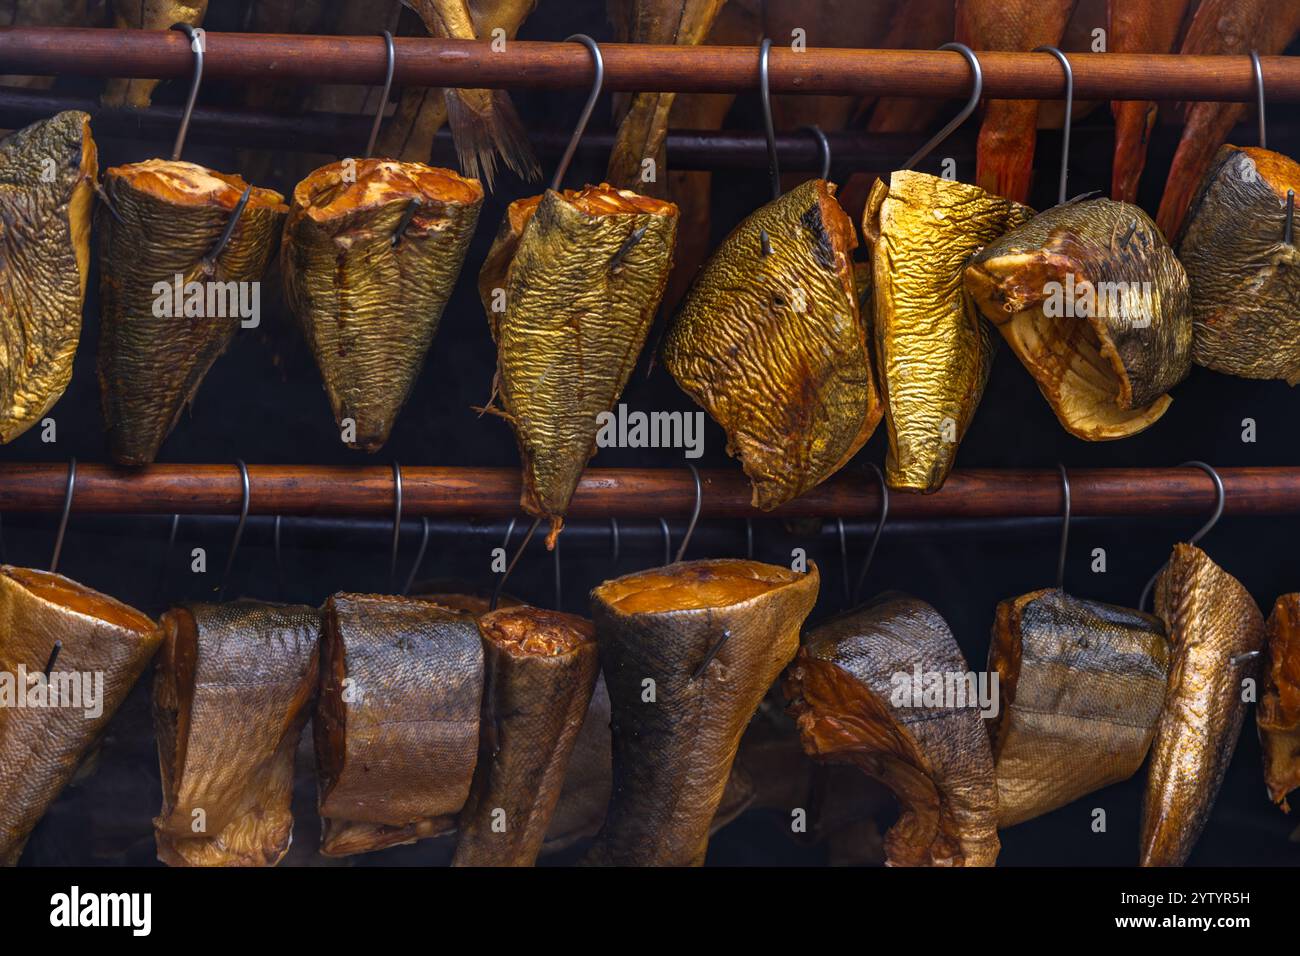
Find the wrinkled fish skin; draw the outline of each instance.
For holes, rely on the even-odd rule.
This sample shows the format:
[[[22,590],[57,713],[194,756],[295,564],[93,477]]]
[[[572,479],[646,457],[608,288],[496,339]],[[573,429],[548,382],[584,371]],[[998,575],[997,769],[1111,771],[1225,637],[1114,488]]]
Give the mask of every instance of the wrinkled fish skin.
[[[338,593],[327,600],[321,650],[319,701],[313,722],[322,824],[321,854],[343,856],[404,844],[450,832],[467,798],[477,758],[483,681],[483,648],[474,616],[417,599]]]
[[[1263,690],[1256,716],[1257,728],[1263,754],[1264,773],[1270,799],[1288,813],[1287,793],[1300,787],[1300,594],[1293,593],[1279,597],[1267,623],[1268,653],[1264,671]]]
[[[1259,668],[1253,659],[1232,663],[1231,658],[1264,648],[1264,621],[1259,609],[1245,588],[1194,545],[1177,544],[1155,587],[1155,609],[1164,622],[1171,645],[1171,661],[1166,701],[1152,745],[1141,825],[1141,866],[1180,866],[1185,862],[1208,819],[1239,737],[1247,707],[1243,699],[1243,680],[1258,677]]]
[[[835,199],[832,183],[811,179],[744,219],[707,261],[684,300],[664,343],[664,362],[680,387],[722,425],[728,437],[727,454],[738,456],[753,485],[752,505],[768,511],[816,486],[844,465],[869,439],[883,413],[871,365],[867,328],[858,308],[851,253],[857,242],[852,224]]]
[[[814,565],[804,574],[748,560],[688,561],[607,581],[591,592],[602,668],[610,693],[613,748],[613,794],[605,822],[584,862],[597,865],[699,866],[704,862],[710,826],[721,801],[742,734],[767,690],[797,650],[800,627],[816,600],[820,578]],[[654,680],[654,702],[645,702],[646,679]]]
[[[1044,589],[999,603],[987,668],[999,676],[1000,707],[992,733],[998,792],[998,826],[1002,829],[1054,810],[1096,790],[1131,777],[1145,760],[1164,701],[1169,651],[1160,619],[1131,609],[1078,599],[1055,589]]]
[[[280,255],[287,301],[295,313],[320,370],[337,424],[352,420],[355,434],[348,446],[372,453],[382,447],[418,376],[463,263],[483,199],[482,186],[449,170],[390,160],[370,159],[338,162],[316,170],[295,188]],[[413,202],[420,204],[395,245],[392,240]]]
[[[1300,191],[1300,164],[1282,155],[1260,148],[1221,147],[1188,213],[1177,251],[1189,278],[1194,326],[1193,358],[1196,363],[1223,373],[1249,378],[1282,379],[1293,385],[1300,384],[1300,327],[1295,318],[1295,305],[1300,299],[1300,250],[1285,241],[1286,191]]]
[[[1000,848],[997,832],[997,789],[991,752],[978,701],[971,700],[960,706],[896,706],[896,675],[915,673],[966,674],[969,670],[945,621],[931,605],[903,595],[883,595],[870,604],[840,616],[810,632],[782,683],[806,753],[818,760],[852,764],[892,789],[901,814],[884,839],[888,866],[993,866]]]
[[[320,614],[307,606],[277,606],[242,601],[225,604],[197,604],[174,609],[163,615],[164,642],[154,680],[153,711],[163,789],[163,806],[154,824],[159,860],[171,866],[274,866],[288,852],[293,828],[291,805],[295,751],[316,693]]]
[[[113,0],[114,26],[119,29],[163,31],[178,23],[186,23],[197,28],[202,23],[208,6],[207,0]],[[107,81],[101,102],[104,107],[126,107],[142,109],[150,106],[152,93],[160,81],[156,79],[138,78],[114,78]]]
[[[157,650],[162,636],[156,624],[140,612],[54,573],[0,565],[0,671],[16,675],[20,666],[30,675],[45,671],[55,640],[62,644],[51,675],[103,675],[103,688],[94,707],[0,707],[0,866],[16,865],[30,833],[71,778],[88,747],[98,738]],[[93,708],[101,711],[93,717],[87,713]]]
[[[1031,217],[1032,211],[973,186],[916,172],[894,172],[887,186],[882,180],[874,185],[864,212],[863,232],[872,255],[875,355],[889,440],[885,474],[890,488],[928,493],[939,490],[951,470],[959,443],[976,412],[992,363],[996,341],[962,290],[962,271],[973,252]]]
[[[35,123],[0,142],[0,443],[8,443],[39,421],[61,397],[70,379],[79,338],[88,269],[93,193],[97,172],[97,153],[86,112],[68,111]]]

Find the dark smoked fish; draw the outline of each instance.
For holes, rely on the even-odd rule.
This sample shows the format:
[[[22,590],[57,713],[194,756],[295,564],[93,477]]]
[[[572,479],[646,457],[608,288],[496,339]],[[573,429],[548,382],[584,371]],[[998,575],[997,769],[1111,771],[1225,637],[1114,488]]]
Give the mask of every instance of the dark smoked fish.
[[[1264,670],[1263,690],[1256,716],[1257,727],[1263,753],[1264,773],[1270,799],[1289,813],[1287,794],[1300,787],[1300,594],[1293,593],[1279,597],[1267,624],[1268,653]]]

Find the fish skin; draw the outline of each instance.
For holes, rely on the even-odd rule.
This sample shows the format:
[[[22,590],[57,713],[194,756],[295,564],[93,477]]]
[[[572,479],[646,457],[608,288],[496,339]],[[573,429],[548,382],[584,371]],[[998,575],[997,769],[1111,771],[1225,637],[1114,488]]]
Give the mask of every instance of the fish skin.
[[[30,675],[45,671],[55,640],[63,642],[52,673],[103,674],[102,714],[89,718],[83,709],[64,707],[18,708],[0,706],[0,866],[16,866],[31,831],[73,776],[88,748],[96,741],[157,650],[163,636],[156,623],[138,611],[55,573],[0,565],[0,670],[16,675],[20,664]]]
[[[280,253],[285,293],[321,372],[337,424],[351,418],[356,434],[348,447],[374,453],[382,447],[421,370],[464,261],[484,197],[482,186],[449,170],[390,160],[370,159],[336,162],[316,170],[295,188]],[[414,200],[422,203],[394,246],[391,239]]]
[[[1056,589],[1043,589],[998,604],[987,670],[999,674],[1000,712],[990,728],[998,789],[998,825],[1001,830],[1057,809],[1089,793],[1131,777],[1145,760],[1164,701],[1170,652],[1160,619],[1139,611],[1074,597]]]
[[[154,680],[153,715],[162,779],[163,805],[153,824],[159,860],[170,866],[275,866],[289,849],[293,827],[291,808],[295,753],[316,693],[320,615],[316,608],[239,601],[223,604],[195,604],[172,609],[161,617],[164,639]],[[201,810],[204,830],[193,830]]]
[[[1229,658],[1263,649],[1265,639],[1263,615],[1245,588],[1196,546],[1178,543],[1155,586],[1155,610],[1165,623],[1172,649],[1166,702],[1152,743],[1141,822],[1140,859],[1141,866],[1182,866],[1208,820],[1240,734],[1247,707],[1242,698],[1242,680],[1259,677],[1258,662],[1250,660],[1233,667]]]
[[[529,514],[550,518],[547,548],[552,548],[583,470],[595,452],[599,415],[613,407],[637,362],[671,271],[677,223],[676,206],[603,185],[578,191],[554,192],[512,203],[479,275],[479,290],[498,354],[494,396],[501,406],[489,409],[510,423],[516,435],[523,467],[522,508]],[[498,289],[504,290],[504,312],[495,311]]]
[[[90,236],[97,168],[97,151],[86,112],[67,111],[33,124],[0,142],[0,443],[10,442],[42,419],[62,395],[70,380],[79,337],[90,258]],[[46,159],[53,163],[53,177],[49,179]]]
[[[955,460],[957,447],[977,409],[992,363],[997,342],[962,289],[962,271],[972,253],[1030,218],[1033,211],[973,186],[912,171],[899,171],[874,185],[864,212],[862,227],[873,269],[875,371],[880,385],[889,440],[885,478],[892,489],[929,493],[941,488]]]
[[[812,179],[759,209],[739,224],[705,263],[679,309],[664,343],[663,360],[679,386],[725,428],[728,454],[739,458],[753,486],[752,505],[768,511],[816,486],[845,465],[869,438],[881,419],[882,407],[872,368],[867,323],[859,311],[851,253],[857,242],[852,223],[834,198],[834,184]],[[772,254],[763,256],[763,234],[767,234]]]
[[[114,24],[116,29],[162,31],[168,30],[173,24],[185,23],[196,28],[202,24],[208,5],[208,0],[119,0],[113,0]],[[151,105],[151,95],[161,80],[144,78],[110,78],[105,85],[105,90],[101,97],[101,105],[105,107],[144,109]]]
[[[1266,785],[1270,799],[1285,812],[1289,812],[1288,793],[1300,787],[1300,594],[1292,593],[1278,598],[1266,625],[1268,649],[1263,676],[1263,689],[1256,715],[1257,729],[1261,745]]]
[[[818,761],[852,764],[890,788],[898,802],[901,816],[885,836],[886,866],[993,866],[1000,848],[997,832],[998,793],[989,741],[976,700],[961,707],[894,705],[895,674],[912,675],[918,666],[923,673],[964,674],[970,671],[945,621],[931,605],[905,595],[886,594],[811,631],[782,681],[790,715],[795,719],[805,752]]]
[[[604,825],[583,862],[593,865],[699,866],[704,862],[711,822],[722,798],[742,734],[769,687],[797,650],[801,625],[816,601],[820,577],[814,564],[806,574],[750,561],[724,559],[684,562],[607,581],[591,592],[602,668],[610,695],[613,750],[613,794]],[[655,681],[656,704],[643,704],[644,679]],[[691,678],[704,665],[698,680]]]
[[[1285,241],[1285,210],[1287,189],[1300,191],[1300,163],[1268,150],[1225,146],[1220,149],[1188,212],[1177,249],[1188,276],[1194,325],[1193,361],[1220,372],[1248,378],[1281,379],[1293,386],[1300,383],[1300,334],[1294,322],[1295,304],[1300,298],[1300,250]]]
[[[1193,338],[1191,305],[1186,272],[1154,224],[1141,208],[1100,198],[1057,205],[989,244],[975,255],[965,272],[966,291],[1027,367],[1063,427],[1076,437],[1091,441],[1113,440],[1134,435],[1160,420],[1172,401],[1166,393],[1185,378],[1190,370]],[[1093,314],[1076,318],[1046,314],[1064,301],[1049,292],[1053,283],[1067,296],[1070,275],[1095,289]],[[1142,283],[1137,296],[1116,292],[1112,308],[1105,289],[1133,289],[1128,283]]]
[[[953,39],[955,32],[955,5],[953,0],[908,0],[897,5],[887,33],[879,46],[884,49],[915,49],[932,50]],[[918,132],[931,128],[947,106],[944,101],[901,97],[883,97],[871,103],[863,103],[859,110],[871,109],[866,128],[868,132]]]
[[[312,722],[319,781],[319,811],[322,818],[321,854],[343,856],[400,845],[449,832],[468,796],[477,758],[484,673],[482,641],[474,616],[413,598],[339,593],[327,600],[321,648],[319,702]]]
[[[458,818],[458,840],[452,866],[532,866],[536,861],[559,797],[572,751],[588,710],[599,665],[593,624],[578,616],[531,607],[495,610],[479,618],[485,657],[485,682],[478,762],[468,800]],[[504,822],[504,832],[493,828],[496,821]]]

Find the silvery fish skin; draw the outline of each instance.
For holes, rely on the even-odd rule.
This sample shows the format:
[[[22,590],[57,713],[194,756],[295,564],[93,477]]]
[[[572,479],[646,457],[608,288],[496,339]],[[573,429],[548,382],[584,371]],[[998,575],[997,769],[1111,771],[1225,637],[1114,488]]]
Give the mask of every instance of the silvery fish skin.
[[[1288,793],[1300,787],[1300,594],[1293,593],[1279,597],[1267,622],[1268,652],[1264,669],[1263,690],[1255,716],[1262,752],[1266,785],[1270,799],[1289,813]]]
[[[118,29],[161,31],[169,29],[173,24],[184,23],[197,28],[202,22],[208,8],[208,0],[113,0],[114,26]],[[152,93],[160,81],[156,79],[136,78],[122,79],[114,78],[107,81],[101,102],[104,107],[127,107],[141,109],[150,107]]]

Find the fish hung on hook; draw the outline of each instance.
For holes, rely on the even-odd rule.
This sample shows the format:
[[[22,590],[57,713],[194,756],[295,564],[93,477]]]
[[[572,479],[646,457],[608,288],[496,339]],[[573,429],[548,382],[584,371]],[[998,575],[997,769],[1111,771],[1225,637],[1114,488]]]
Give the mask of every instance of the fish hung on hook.
[[[1289,813],[1287,794],[1300,787],[1300,594],[1292,593],[1279,597],[1267,622],[1267,653],[1263,675],[1262,691],[1255,717],[1261,746],[1266,784],[1270,800]]]
[[[196,28],[202,23],[209,4],[207,0],[112,0],[114,27],[121,30],[137,30],[160,31],[165,30],[181,22]],[[106,81],[105,90],[101,97],[101,104],[106,107],[123,107],[142,109],[150,107],[152,94],[160,82],[157,78],[112,78]]]

